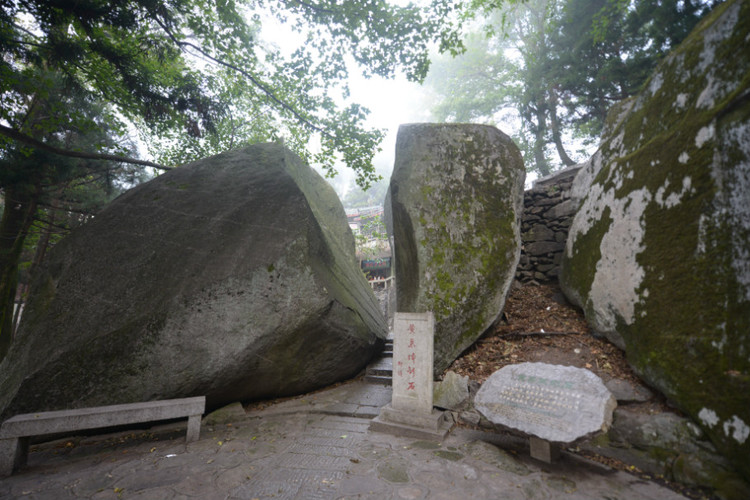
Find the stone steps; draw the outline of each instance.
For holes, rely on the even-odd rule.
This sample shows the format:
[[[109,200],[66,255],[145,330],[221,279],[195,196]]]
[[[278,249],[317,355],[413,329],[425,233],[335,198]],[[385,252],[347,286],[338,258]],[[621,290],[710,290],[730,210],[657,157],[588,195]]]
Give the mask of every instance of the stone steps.
[[[384,376],[366,375],[364,380],[370,383],[377,384],[387,386],[392,386],[392,376]]]
[[[366,368],[365,379],[367,382],[384,385],[392,386],[392,369],[393,343],[392,339],[386,339],[385,347],[380,356],[376,359]]]
[[[383,357],[368,365],[367,373],[371,375],[384,376],[392,376],[392,357]]]

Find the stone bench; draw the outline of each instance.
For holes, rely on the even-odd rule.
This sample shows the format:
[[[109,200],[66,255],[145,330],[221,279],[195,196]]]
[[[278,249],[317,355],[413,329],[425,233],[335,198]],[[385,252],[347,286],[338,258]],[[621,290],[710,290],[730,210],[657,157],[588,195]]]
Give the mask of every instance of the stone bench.
[[[107,406],[16,415],[4,422],[0,428],[0,477],[10,476],[13,471],[25,464],[28,451],[29,437],[55,434],[62,434],[77,431],[183,418],[188,417],[186,443],[199,439],[201,417],[205,408],[205,396],[188,398]]]

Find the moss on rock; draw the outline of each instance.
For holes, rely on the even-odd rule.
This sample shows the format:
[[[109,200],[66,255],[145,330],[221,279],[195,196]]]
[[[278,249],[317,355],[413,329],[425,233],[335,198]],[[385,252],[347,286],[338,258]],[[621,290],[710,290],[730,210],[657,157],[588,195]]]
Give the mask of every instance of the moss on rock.
[[[509,138],[493,127],[473,125],[442,125],[421,124],[402,126],[399,132],[395,167],[390,187],[396,267],[398,311],[407,312],[434,312],[436,320],[435,349],[435,372],[440,373],[464,350],[472,344],[500,315],[520,254],[519,217],[522,206],[524,171],[519,151]]]
[[[597,155],[601,155],[576,182],[588,182],[576,192],[588,192],[572,224],[561,275],[565,292],[583,307],[592,327],[626,349],[628,360],[636,371],[700,424],[719,450],[727,456],[746,478],[750,478],[750,332],[750,99],[750,52],[746,49],[750,33],[750,4],[732,0],[718,7],[656,70],[641,93],[613,118]]]
[[[204,395],[210,408],[228,403],[297,394],[329,385],[357,374],[381,346],[388,330],[376,299],[355,260],[354,241],[339,200],[328,184],[299,158],[279,144],[260,144],[185,165],[129,191],[52,249],[47,266],[34,287],[16,343],[0,366],[0,410],[3,414]]]

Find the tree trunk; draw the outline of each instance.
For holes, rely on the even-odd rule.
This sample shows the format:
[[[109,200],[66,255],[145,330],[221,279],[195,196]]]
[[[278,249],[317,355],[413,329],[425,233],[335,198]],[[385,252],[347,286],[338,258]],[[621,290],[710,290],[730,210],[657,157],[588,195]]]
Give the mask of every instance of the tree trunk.
[[[550,122],[553,140],[557,150],[558,155],[565,166],[571,166],[577,163],[571,159],[566,152],[562,143],[559,127],[559,123],[556,112],[557,108],[557,95],[555,89],[551,88],[549,93],[550,97]]]
[[[543,107],[539,105],[536,112],[537,124],[535,132],[534,155],[536,165],[536,169],[540,176],[544,177],[550,174],[550,169],[545,156],[544,150],[547,143],[546,138],[546,120],[545,111]]]
[[[44,228],[41,236],[37,244],[33,260],[29,269],[27,282],[20,286],[17,295],[21,298],[14,313],[12,331],[16,332],[20,319],[22,313],[21,309],[25,304],[33,279],[45,256],[51,240],[52,228],[56,221],[57,209],[57,200],[53,199],[51,203],[52,207],[48,212],[48,220]]]
[[[3,215],[0,221],[0,360],[5,357],[13,339],[13,318],[18,276],[18,266],[27,232],[32,222],[41,190],[39,185],[29,184],[24,185],[6,186]]]

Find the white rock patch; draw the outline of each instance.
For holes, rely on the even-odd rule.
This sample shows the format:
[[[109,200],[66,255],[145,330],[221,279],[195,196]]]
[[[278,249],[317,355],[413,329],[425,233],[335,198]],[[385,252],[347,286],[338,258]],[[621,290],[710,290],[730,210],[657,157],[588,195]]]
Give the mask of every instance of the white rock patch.
[[[602,154],[600,149],[595,154],[585,162],[582,165],[572,184],[570,194],[572,200],[578,205],[588,194],[590,186],[594,179],[601,169],[602,165]]]
[[[656,94],[662,86],[663,82],[663,75],[660,73],[658,73],[653,76],[649,85],[649,89],[652,96]]]
[[[703,108],[712,108],[715,104],[715,96],[719,90],[717,84],[714,80],[710,75],[707,79],[707,83],[706,86],[698,97],[696,101],[696,108],[700,109]]]
[[[676,97],[675,103],[672,105],[678,109],[681,109],[685,107],[687,102],[688,94],[684,93],[679,93]]]
[[[619,135],[614,138],[609,142],[608,146],[610,153],[614,152],[617,154],[610,154],[610,157],[615,157],[620,156],[620,157],[624,155],[624,143],[623,145],[625,135],[623,130]]]
[[[747,243],[747,238],[750,234],[750,124],[746,123],[735,123],[732,128],[724,132],[722,139],[722,151],[728,151],[735,150],[741,153],[739,163],[728,158],[722,160],[726,164],[734,163],[733,168],[734,172],[732,183],[728,190],[728,211],[732,227],[733,249],[734,253],[732,263],[737,280],[744,289],[745,300],[750,301],[750,248]]]
[[[602,217],[602,210],[599,205],[591,202],[591,200],[598,200],[603,192],[602,184],[589,184],[587,192],[588,198],[585,198],[584,202],[575,216],[569,232],[569,236],[566,242],[566,251],[572,256],[575,241],[579,235],[587,233],[592,228],[593,224]]]
[[[723,41],[729,38],[735,27],[738,21],[741,7],[741,2],[737,2],[728,8],[725,14],[721,16],[720,21],[711,25],[710,28],[705,30],[703,34],[704,47],[700,55],[700,61],[697,68],[703,73],[714,63],[716,47]]]
[[[645,272],[635,259],[645,248],[643,241],[645,230],[643,219],[643,214],[652,197],[646,188],[631,192],[626,198],[616,199],[614,189],[604,193],[600,201],[601,205],[610,207],[612,220],[609,229],[602,239],[600,246],[601,258],[597,264],[594,278],[589,296],[592,302],[592,307],[600,327],[613,331],[616,327],[617,316],[621,318],[628,324],[632,324],[635,319],[635,306],[641,299],[638,291],[645,276]]]
[[[691,177],[684,177],[682,189],[680,192],[675,192],[671,193],[664,199],[664,195],[669,186],[669,182],[667,181],[664,186],[660,187],[655,195],[654,200],[661,208],[671,208],[679,204],[684,196],[690,192],[691,188]]]
[[[701,214],[698,220],[698,239],[697,246],[696,250],[698,254],[705,254],[707,249],[706,250],[707,230],[707,226],[711,219],[704,214]]]
[[[727,342],[726,331],[725,334],[724,334],[719,342],[715,341],[711,341],[711,345],[715,348],[720,352],[723,352],[723,349]],[[725,324],[721,324],[723,325],[718,325],[722,328],[720,329],[725,329]]]
[[[730,437],[730,429],[733,430],[731,437],[741,444],[745,442],[750,434],[750,427],[740,418],[736,415],[734,415],[731,420],[727,420],[722,426],[727,437]]]
[[[713,122],[709,125],[701,128],[698,132],[695,139],[695,143],[697,148],[701,148],[706,142],[714,138],[715,134],[715,128]]]
[[[706,408],[702,408],[698,414],[699,419],[707,426],[712,429],[719,421],[718,415],[712,410]]]

